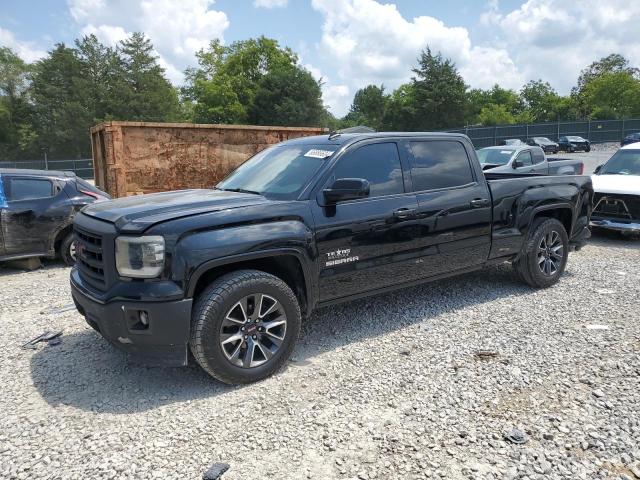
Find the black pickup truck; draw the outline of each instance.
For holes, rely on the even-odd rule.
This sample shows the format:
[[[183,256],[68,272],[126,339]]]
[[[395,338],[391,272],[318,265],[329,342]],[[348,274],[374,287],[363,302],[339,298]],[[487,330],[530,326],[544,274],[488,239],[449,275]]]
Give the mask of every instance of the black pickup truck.
[[[593,192],[590,177],[483,173],[470,140],[465,135],[437,133],[362,133],[310,137],[283,142],[258,153],[212,189],[177,191],[125,198],[87,206],[74,220],[77,262],[71,273],[72,294],[78,309],[90,325],[117,347],[164,365],[186,365],[191,354],[210,375],[228,384],[258,381],[279,369],[292,353],[303,319],[315,308],[475,270],[499,262],[512,262],[520,279],[535,288],[556,284],[566,265],[569,251],[581,247],[588,237]]]

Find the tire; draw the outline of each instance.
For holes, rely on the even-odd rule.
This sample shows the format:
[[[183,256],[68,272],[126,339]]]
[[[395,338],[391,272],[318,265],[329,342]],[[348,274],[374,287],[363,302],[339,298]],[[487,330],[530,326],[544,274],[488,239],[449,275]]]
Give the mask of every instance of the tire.
[[[193,308],[190,339],[190,349],[197,363],[210,375],[223,383],[232,384],[252,383],[263,379],[277,372],[289,358],[295,346],[301,328],[301,314],[298,300],[287,284],[276,276],[258,270],[239,270],[222,276],[206,288],[197,298]],[[284,327],[281,323],[284,316]],[[272,327],[262,327],[268,324]]]
[[[566,266],[569,251],[568,236],[563,224],[555,218],[539,217],[534,220],[520,257],[513,264],[514,269],[520,280],[534,288],[547,288],[557,283]],[[543,251],[543,245],[549,245]]]
[[[587,153],[591,151],[591,147],[589,145],[587,148],[586,146],[585,152],[587,152]]]
[[[75,265],[75,253],[74,238],[73,233],[68,233],[60,243],[59,251],[58,253],[61,259],[66,265],[71,266]]]

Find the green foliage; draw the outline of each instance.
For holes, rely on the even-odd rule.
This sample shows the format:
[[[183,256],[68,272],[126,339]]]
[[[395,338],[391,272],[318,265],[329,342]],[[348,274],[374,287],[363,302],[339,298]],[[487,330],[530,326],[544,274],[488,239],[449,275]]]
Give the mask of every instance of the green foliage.
[[[246,123],[254,119],[265,119],[267,114],[263,107],[253,107],[258,92],[262,103],[267,96],[273,101],[275,96],[264,91],[266,83],[278,87],[281,97],[287,90],[284,79],[288,73],[296,84],[290,91],[294,91],[299,101],[310,102],[295,108],[284,98],[277,98],[278,108],[281,112],[296,110],[295,122],[299,122],[301,118],[309,118],[313,125],[320,122],[315,93],[320,87],[298,64],[298,58],[290,49],[280,47],[277,41],[263,36],[256,39],[235,42],[228,46],[224,46],[217,40],[211,42],[208,49],[197,53],[199,68],[186,70],[187,85],[183,88],[183,96],[194,103],[194,121],[201,123]],[[281,114],[274,114],[276,118],[282,118]],[[313,119],[308,116],[315,111]],[[287,121],[284,125],[292,124]],[[315,85],[311,85],[310,79]]]
[[[424,131],[459,126],[464,123],[466,108],[466,86],[454,63],[449,59],[444,59],[440,53],[433,55],[429,47],[420,54],[417,68],[413,69],[415,76],[412,80],[413,97],[415,101],[415,114],[412,120],[412,130],[420,130]]]
[[[310,126],[317,125],[321,122],[324,112],[322,101],[322,93],[318,83],[309,72],[293,65],[286,68],[274,69],[263,75],[259,80],[252,104],[249,109],[249,119],[252,124],[265,125]]]
[[[540,80],[536,81],[532,80],[522,87],[520,94],[529,112],[533,122],[544,122],[556,120],[558,112],[558,107],[560,100],[559,96],[548,82]]]
[[[157,62],[158,58],[153,52],[153,46],[143,33],[136,32],[120,43],[120,55],[122,60],[124,75],[123,82],[118,82],[119,86],[124,87],[121,93],[127,107],[126,112],[128,120],[152,121],[170,121],[178,119],[179,104],[177,91],[164,76],[164,70]]]
[[[389,96],[384,93],[384,86],[370,85],[357,91],[352,104],[350,110],[345,119],[350,125],[361,125],[370,127],[378,131],[383,130],[383,121],[389,100]]]
[[[477,119],[482,125],[489,126],[499,125],[516,124],[516,119],[509,111],[506,105],[500,104],[490,103],[483,107],[478,115]]]
[[[618,119],[629,118],[640,115],[640,80],[636,79],[632,74],[626,71],[619,71],[614,73],[604,73],[589,81],[585,86],[583,92],[583,97],[590,109],[592,118],[599,119],[613,118]]]

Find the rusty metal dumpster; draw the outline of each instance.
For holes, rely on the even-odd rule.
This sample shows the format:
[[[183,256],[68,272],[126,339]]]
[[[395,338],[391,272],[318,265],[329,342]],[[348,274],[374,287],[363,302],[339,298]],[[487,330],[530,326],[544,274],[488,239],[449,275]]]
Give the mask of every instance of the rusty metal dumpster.
[[[115,197],[179,189],[211,187],[248,158],[269,145],[293,138],[320,134],[326,131],[321,128],[198,124],[133,122],[112,121],[95,126],[91,130],[93,159],[96,185]]]

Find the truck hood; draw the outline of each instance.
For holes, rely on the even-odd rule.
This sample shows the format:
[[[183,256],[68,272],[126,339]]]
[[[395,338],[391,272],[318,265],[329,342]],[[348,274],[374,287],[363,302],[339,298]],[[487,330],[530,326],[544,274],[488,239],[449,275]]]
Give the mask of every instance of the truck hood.
[[[262,204],[271,202],[261,195],[205,189],[193,189],[134,196],[92,204],[83,209],[83,214],[102,220],[114,223],[119,231],[125,233],[141,233],[152,225],[165,221],[198,214]]]
[[[598,193],[621,194],[640,195],[640,176],[636,175],[593,175],[592,179],[594,191]]]

